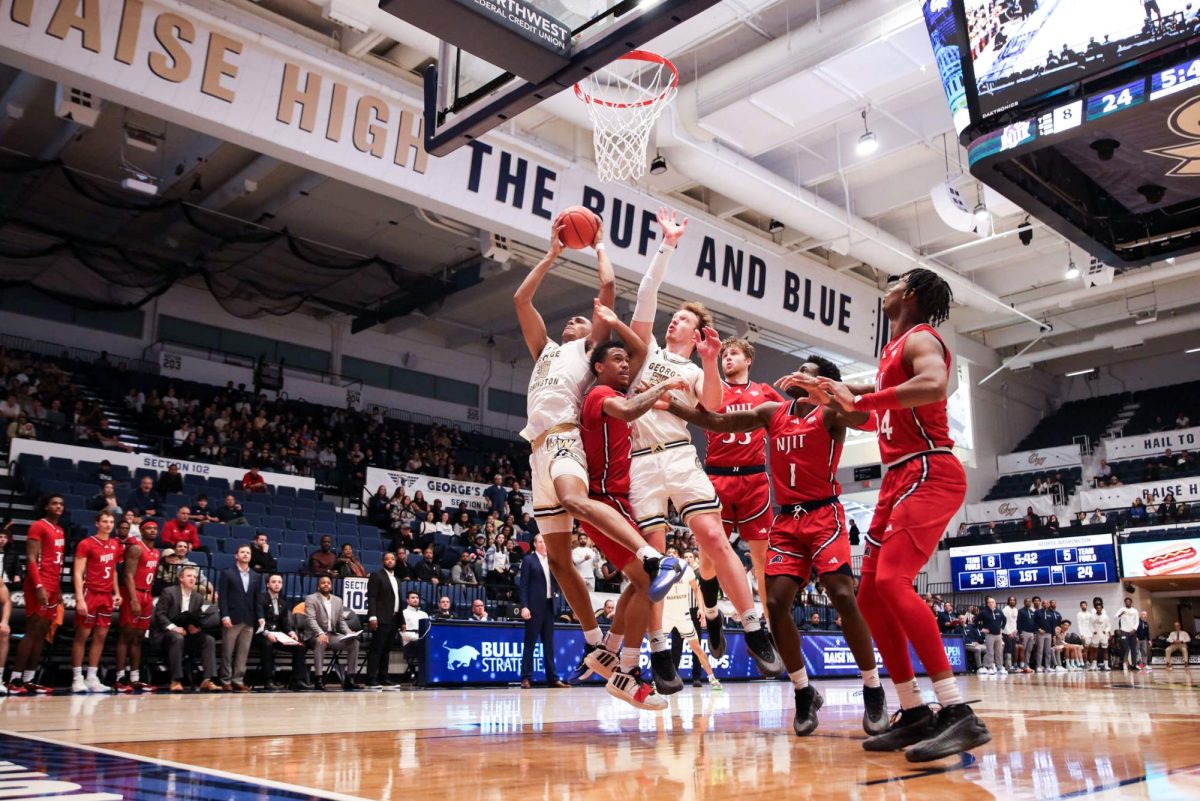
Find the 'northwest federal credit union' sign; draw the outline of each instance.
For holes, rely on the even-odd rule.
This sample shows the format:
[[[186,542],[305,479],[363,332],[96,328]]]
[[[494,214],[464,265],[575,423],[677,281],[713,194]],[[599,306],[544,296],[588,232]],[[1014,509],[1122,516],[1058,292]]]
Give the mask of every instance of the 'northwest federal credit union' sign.
[[[604,217],[609,257],[623,277],[636,281],[643,273],[659,244],[654,217],[661,200],[629,186],[599,182],[593,171],[553,159],[501,134],[490,135],[439,160],[424,152],[420,101],[403,93],[396,77],[321,45],[306,41],[272,22],[212,0],[60,0],[53,2],[10,0],[0,18],[0,60],[125,105],[327,175],[532,244],[546,242],[554,214],[567,206],[582,204]],[[663,288],[672,296],[701,299],[729,315],[864,359],[874,358],[885,335],[879,291],[807,259],[748,239],[714,220],[693,219],[674,257]]]

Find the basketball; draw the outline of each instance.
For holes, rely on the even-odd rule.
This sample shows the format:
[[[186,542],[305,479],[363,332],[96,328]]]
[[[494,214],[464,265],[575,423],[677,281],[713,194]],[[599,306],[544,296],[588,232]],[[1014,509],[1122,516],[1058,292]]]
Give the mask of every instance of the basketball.
[[[563,211],[560,217],[564,222],[560,237],[562,244],[569,249],[583,249],[591,246],[594,241],[601,222],[600,218],[587,208],[580,206],[572,206]]]

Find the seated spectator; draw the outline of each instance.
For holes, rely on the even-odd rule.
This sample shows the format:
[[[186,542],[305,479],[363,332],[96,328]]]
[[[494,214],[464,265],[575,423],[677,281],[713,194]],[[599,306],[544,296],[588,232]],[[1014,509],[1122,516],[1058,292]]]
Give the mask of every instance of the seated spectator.
[[[1191,423],[1190,419],[1186,413],[1181,410],[1177,415],[1175,422],[1176,429],[1181,429],[1190,427]]]
[[[986,637],[979,627],[973,623],[963,626],[964,645],[967,655],[968,671],[978,672],[984,666],[986,651]]]
[[[1157,415],[1154,421],[1150,426],[1150,430],[1154,432],[1166,431],[1168,427],[1161,415]]]
[[[1028,506],[1027,511],[1023,520],[1023,525],[1026,530],[1031,531],[1040,526],[1041,522],[1040,518],[1034,511],[1032,506]]]
[[[1174,469],[1177,474],[1182,475],[1189,475],[1193,470],[1194,466],[1194,462],[1193,458],[1187,450],[1181,452],[1176,456]]]
[[[101,418],[98,425],[95,430],[91,432],[90,438],[94,440],[100,447],[111,449],[120,450],[129,453],[133,452],[133,448],[121,440],[117,432],[111,429],[110,423],[107,418]]]
[[[513,583],[512,572],[507,545],[508,539],[504,533],[498,533],[492,545],[486,547],[483,566],[485,584],[494,585],[509,585]]]
[[[1079,511],[1076,516],[1071,522],[1071,527],[1080,527],[1087,524],[1087,517],[1085,512]]]
[[[1190,664],[1188,649],[1188,644],[1191,639],[1190,635],[1183,630],[1180,622],[1176,621],[1173,625],[1173,630],[1166,635],[1167,646],[1165,652],[1165,661],[1168,671],[1173,670],[1174,656],[1177,652],[1181,655],[1184,669],[1190,669]]]
[[[346,543],[341,546],[341,551],[336,561],[335,566],[338,577],[364,577],[368,576],[368,571],[354,553],[351,543]]]
[[[430,511],[430,506],[425,499],[422,490],[416,490],[412,498],[411,505],[415,514],[422,515]]]
[[[277,558],[269,553],[270,545],[268,536],[265,532],[257,531],[252,544],[250,569],[257,573],[273,574],[279,570]]]
[[[213,679],[216,674],[215,639],[201,629],[202,610],[205,602],[203,594],[196,588],[200,570],[192,564],[180,570],[178,584],[165,588],[156,603],[154,614],[155,628],[162,633],[170,672],[169,692],[176,693],[183,692],[183,656],[185,651],[197,659],[203,675],[203,681],[198,689],[203,692],[222,692],[221,688]]]
[[[1120,477],[1114,474],[1109,480],[1108,486],[1113,487],[1118,486],[1122,486],[1123,482],[1121,481]]]
[[[171,463],[168,467],[167,472],[161,473],[156,486],[156,492],[161,498],[171,494],[183,493],[183,477],[180,473],[178,464]]]
[[[1161,525],[1172,522],[1177,515],[1178,507],[1177,503],[1173,494],[1168,493],[1158,507],[1157,512],[1157,522]],[[1149,514],[1149,509],[1146,513]]]
[[[1099,524],[1103,522],[1103,518],[1100,514],[1099,510],[1093,510],[1092,514],[1088,519],[1088,524]]]
[[[432,616],[434,619],[449,620],[455,619],[452,609],[451,601],[449,597],[444,595],[439,598],[437,608]]]
[[[819,631],[823,629],[821,622],[819,613],[813,612],[808,621],[800,627],[800,631]]]
[[[201,494],[196,497],[195,505],[191,507],[190,519],[203,533],[203,528],[204,524],[209,523],[221,522],[216,515],[214,510],[209,507],[209,502],[206,495]]]
[[[460,555],[458,563],[454,565],[451,571],[451,583],[459,585],[477,586],[479,582],[473,567],[473,562],[476,555],[465,552]]]
[[[11,519],[7,519],[0,529],[0,584],[9,585],[14,585],[21,581],[23,576],[21,569],[21,553],[15,548],[10,547],[12,542],[11,529],[13,524]]]
[[[322,535],[319,541],[319,549],[310,555],[308,565],[308,571],[311,575],[320,576],[336,577],[338,555],[332,550],[332,537],[328,535]]]
[[[1029,486],[1028,494],[1032,495],[1037,494],[1048,494],[1050,491],[1050,485],[1044,478],[1038,478]]]
[[[35,440],[37,439],[37,432],[35,426],[23,411],[16,419],[9,423],[7,430],[7,435],[9,440],[17,438]]]
[[[442,511],[437,519],[435,530],[438,533],[453,537],[455,533],[453,524],[450,521],[450,517],[449,512]]]
[[[386,486],[381,484],[374,495],[373,494],[367,504],[366,516],[369,523],[382,530],[389,530],[391,527],[390,500],[388,496]]]
[[[117,519],[123,518],[124,514],[115,493],[115,486],[113,481],[110,480],[103,483],[100,493],[93,497],[89,503],[88,508],[93,511],[111,511]]]
[[[1168,447],[1162,456],[1159,460],[1161,475],[1169,478],[1173,474],[1176,469],[1177,463],[1177,458],[1172,449]]]
[[[1106,460],[1101,460],[1099,468],[1096,473],[1096,483],[1099,484],[1105,483],[1112,475],[1112,469]]]
[[[1047,530],[1055,534],[1059,533],[1060,525],[1057,516],[1052,514],[1048,518],[1045,524]]]
[[[394,571],[396,577],[398,581],[412,580],[412,569],[408,563],[408,551],[405,547],[396,548],[396,565]]]
[[[1158,510],[1157,506],[1151,498],[1145,507],[1145,517],[1147,524],[1156,522],[1158,514]]]
[[[16,395],[10,393],[4,401],[0,401],[0,418],[7,422],[11,422],[17,420],[22,413],[22,409]]]
[[[400,636],[403,646],[403,650],[408,667],[404,681],[415,684],[418,674],[418,664],[421,644],[420,639],[420,629],[421,621],[429,619],[429,615],[420,609],[420,597],[418,593],[410,590],[406,598],[406,606],[402,613],[402,620]]]
[[[265,688],[274,692],[284,688],[274,680],[274,655],[276,647],[284,647],[292,654],[292,677],[288,688],[292,691],[306,691],[312,689],[312,685],[308,683],[305,664],[306,650],[292,624],[291,611],[293,604],[282,595],[283,580],[281,575],[273,574],[267,580],[266,591],[262,594],[259,616],[263,621],[262,631],[257,634],[261,672]]]
[[[253,465],[247,473],[243,476],[242,483],[242,490],[249,493],[265,493],[269,492],[269,488],[264,477],[261,474],[257,465]]]
[[[343,603],[340,597],[332,595],[332,578],[326,574],[318,579],[317,592],[305,598],[306,632],[314,650],[315,689],[325,691],[325,650],[346,651],[346,667],[343,689],[347,691],[362,690],[363,686],[356,681],[360,641],[358,635],[351,630],[345,618]]]
[[[417,562],[413,567],[413,579],[421,581],[426,581],[435,584],[440,583],[440,571],[437,566],[432,547],[427,547],[422,553],[422,560]]]
[[[615,603],[610,599],[606,599],[601,610],[596,610],[595,615],[598,624],[608,626],[612,624],[614,613],[615,615]]]
[[[215,515],[218,521],[230,525],[246,525],[248,522],[244,514],[241,504],[237,503],[234,494],[227,494],[225,498],[223,506],[216,510]]]
[[[178,510],[176,518],[166,523],[162,531],[162,543],[167,547],[172,547],[176,542],[187,541],[192,550],[203,550],[197,527],[190,520],[190,508],[182,505]]]
[[[122,508],[134,512],[135,522],[142,523],[146,518],[157,516],[161,508],[161,500],[154,489],[154,480],[149,476],[143,476],[140,482],[138,490],[134,491],[126,501]]]
[[[965,618],[956,613],[952,602],[945,602],[942,606],[941,610],[937,613],[937,617],[939,628],[944,633],[950,634],[962,632]]]
[[[100,482],[101,482],[114,480],[113,469],[110,461],[105,458],[99,465],[95,479]]]
[[[1189,504],[1180,501],[1177,505],[1177,509],[1174,522],[1179,523],[1186,521],[1190,515],[1190,509]]]
[[[1129,510],[1129,516],[1132,523],[1136,525],[1144,525],[1147,519],[1146,508],[1141,498],[1135,498]]]
[[[155,579],[155,588],[159,593],[167,586],[177,583],[180,571],[185,567],[195,567],[199,570],[199,565],[190,558],[190,545],[185,539],[175,543],[173,547],[164,550],[157,569]],[[196,581],[198,589],[205,597],[211,599],[213,592],[211,585],[201,570]],[[157,533],[157,523],[151,520],[142,524],[141,528],[145,531],[144,538],[148,540]]]
[[[467,619],[474,622],[486,622],[490,620],[488,613],[487,613],[484,601],[480,598],[476,598],[472,602],[471,616]]]

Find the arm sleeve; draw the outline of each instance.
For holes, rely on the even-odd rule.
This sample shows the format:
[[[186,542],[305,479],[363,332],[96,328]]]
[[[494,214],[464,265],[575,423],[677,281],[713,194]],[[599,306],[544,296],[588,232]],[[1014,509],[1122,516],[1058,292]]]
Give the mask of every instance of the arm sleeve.
[[[657,296],[659,288],[664,278],[671,256],[674,252],[675,247],[663,244],[658,249],[639,285],[636,303],[632,318],[632,322],[648,322],[653,323],[657,309]]]

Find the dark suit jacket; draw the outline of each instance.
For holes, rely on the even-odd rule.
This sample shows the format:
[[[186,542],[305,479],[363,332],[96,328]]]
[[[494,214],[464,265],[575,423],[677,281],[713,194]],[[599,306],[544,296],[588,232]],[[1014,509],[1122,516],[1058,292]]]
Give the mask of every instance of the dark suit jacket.
[[[295,603],[281,595],[278,599],[279,611],[277,615],[272,607],[269,591],[264,590],[261,594],[258,616],[265,621],[265,630],[287,633],[293,632],[290,617],[290,613]]]
[[[222,619],[229,617],[234,625],[245,624],[254,625],[257,620],[260,603],[261,585],[260,575],[251,570],[249,574],[248,590],[243,588],[240,571],[234,567],[221,571],[218,582],[219,607]]]
[[[172,585],[164,589],[155,607],[154,620],[155,627],[160,630],[165,630],[170,623],[184,628],[188,625],[200,625],[202,608],[204,603],[203,596],[198,587],[192,591],[187,609],[182,609],[182,593],[180,585]]]
[[[522,561],[518,582],[518,588],[522,606],[529,608],[532,617],[539,617],[546,611],[546,601],[547,582],[551,583],[551,592],[558,587],[552,576],[547,575],[535,553],[531,553],[527,558]]]
[[[387,577],[387,571],[382,568],[369,576],[367,591],[367,608],[368,619],[376,618],[381,626],[391,626],[398,613],[394,610],[398,600]],[[402,579],[392,571],[397,583],[397,594],[399,591],[399,585]]]

